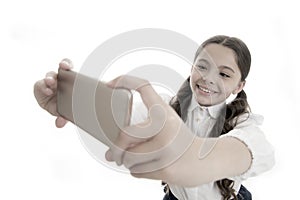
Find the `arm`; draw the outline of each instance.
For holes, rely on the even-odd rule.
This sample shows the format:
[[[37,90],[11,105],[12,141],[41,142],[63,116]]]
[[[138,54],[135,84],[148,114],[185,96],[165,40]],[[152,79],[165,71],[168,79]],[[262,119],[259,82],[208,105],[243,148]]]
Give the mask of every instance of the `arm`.
[[[218,138],[202,138],[196,137],[182,121],[169,105],[165,104],[149,84],[143,84],[143,87],[137,87],[141,84],[141,80],[133,77],[123,76],[111,82],[111,87],[121,87],[129,89],[137,89],[149,111],[149,118],[144,122],[137,125],[126,127],[120,134],[115,144],[116,146],[112,148],[107,152],[106,157],[108,160],[117,162],[117,164],[122,164],[129,169],[133,176],[143,178],[156,179],[183,186],[194,186],[216,180],[241,174],[247,170],[251,163],[251,156],[250,152],[244,143],[234,137]]]
[[[247,171],[251,164],[251,155],[248,148],[240,141],[234,137],[218,138],[220,139],[210,138],[206,139],[197,137],[187,151],[175,162],[166,168],[162,170],[162,179],[169,183],[170,183],[187,187],[192,187],[225,178],[237,176]],[[208,154],[203,159],[199,159],[200,150],[204,145],[209,147],[205,150]],[[143,174],[137,174],[137,177],[143,177]],[[149,174],[149,179],[153,175]],[[155,173],[152,174],[156,176]]]

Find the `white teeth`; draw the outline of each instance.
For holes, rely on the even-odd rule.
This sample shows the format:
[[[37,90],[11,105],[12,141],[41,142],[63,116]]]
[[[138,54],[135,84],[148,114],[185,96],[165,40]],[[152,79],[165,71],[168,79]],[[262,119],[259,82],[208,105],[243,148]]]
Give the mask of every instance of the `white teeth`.
[[[203,91],[207,93],[211,93],[211,91],[205,88],[203,88],[198,85],[198,88]]]
[[[210,91],[206,89],[200,87],[201,90],[207,93],[210,93]]]

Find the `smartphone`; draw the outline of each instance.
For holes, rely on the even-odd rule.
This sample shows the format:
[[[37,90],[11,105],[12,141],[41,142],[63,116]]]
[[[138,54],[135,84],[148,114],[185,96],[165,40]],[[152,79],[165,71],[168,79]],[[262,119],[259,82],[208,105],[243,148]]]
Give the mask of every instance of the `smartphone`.
[[[117,137],[121,129],[129,125],[130,121],[132,101],[132,95],[130,91],[123,89],[113,89],[107,86],[102,82],[98,80],[76,72],[71,70],[66,70],[60,69],[58,73],[57,105],[57,110],[59,114],[76,125],[83,130],[95,138],[109,147],[111,146]]]

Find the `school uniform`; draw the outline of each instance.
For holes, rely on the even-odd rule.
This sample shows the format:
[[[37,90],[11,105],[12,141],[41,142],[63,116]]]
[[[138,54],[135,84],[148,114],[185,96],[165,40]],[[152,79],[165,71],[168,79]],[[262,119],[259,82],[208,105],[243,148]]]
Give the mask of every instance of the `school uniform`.
[[[274,164],[274,151],[272,146],[266,139],[264,134],[259,127],[263,121],[263,117],[255,114],[244,114],[238,118],[238,122],[234,129],[223,135],[218,137],[234,137],[246,144],[252,156],[252,160],[251,165],[245,173],[234,177],[226,177],[234,181],[234,185],[233,187],[239,199],[251,199],[251,193],[241,184],[243,180],[245,180],[250,177],[256,176],[272,168]],[[187,118],[185,124],[191,129],[193,133],[200,137],[210,137],[210,134],[222,110],[226,106],[225,102],[217,105],[206,107],[201,107],[193,97],[188,108]],[[221,200],[222,196],[218,187],[215,181],[209,183],[200,185],[196,187],[184,187],[172,184],[168,184],[171,192],[165,196],[164,200],[172,200],[176,199],[183,200]],[[143,121],[147,116],[147,109],[142,104],[133,106],[133,110],[131,122],[133,124]]]

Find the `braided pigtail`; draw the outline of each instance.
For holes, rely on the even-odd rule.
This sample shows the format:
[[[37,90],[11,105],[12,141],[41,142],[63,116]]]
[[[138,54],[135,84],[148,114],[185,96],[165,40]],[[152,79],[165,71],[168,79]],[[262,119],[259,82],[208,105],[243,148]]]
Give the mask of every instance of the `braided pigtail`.
[[[188,77],[183,83],[180,88],[176,96],[174,96],[171,100],[169,104],[177,113],[182,119],[184,121],[186,121],[187,117],[187,110],[189,105],[192,98],[192,91],[190,87],[190,77]]]
[[[239,92],[237,96],[231,103],[227,104],[226,108],[225,119],[223,129],[220,135],[228,133],[230,131],[236,126],[239,116],[250,112],[250,108],[248,103],[247,100],[247,96],[243,89],[241,92]],[[228,200],[232,198],[235,200],[239,200],[238,199],[233,188],[235,182],[229,179],[221,179],[223,180],[216,181],[216,183],[221,192],[222,196],[223,196],[224,200]],[[218,121],[222,121],[220,118]]]

